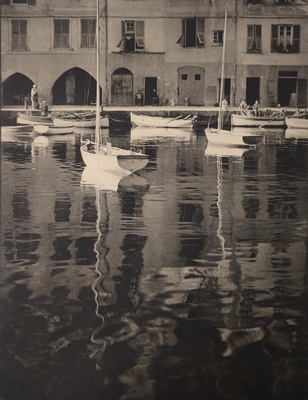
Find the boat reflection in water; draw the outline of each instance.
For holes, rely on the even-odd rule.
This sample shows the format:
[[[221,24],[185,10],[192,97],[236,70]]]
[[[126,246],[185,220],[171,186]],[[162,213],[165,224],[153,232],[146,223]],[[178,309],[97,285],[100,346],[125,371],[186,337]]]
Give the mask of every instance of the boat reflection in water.
[[[238,158],[242,158],[244,155],[253,154],[256,152],[257,148],[250,149],[250,148],[229,147],[227,146],[217,146],[210,144],[208,144],[206,148],[204,153],[206,156],[227,157]]]
[[[135,174],[127,175],[126,171],[99,171],[86,166],[81,177],[81,188],[85,196],[95,195],[95,202],[97,219],[96,224],[97,239],[94,244],[94,251],[96,255],[95,272],[97,276],[92,285],[96,307],[95,313],[99,321],[91,336],[90,358],[96,360],[96,369],[101,369],[100,364],[106,349],[117,342],[128,342],[139,330],[135,322],[130,318],[129,314],[122,314],[115,318],[114,312],[122,295],[126,304],[134,303],[140,271],[143,265],[142,255],[138,249],[144,241],[137,235],[126,240],[129,245],[127,257],[122,262],[121,270],[122,274],[114,284],[114,278],[111,274],[109,260],[119,259],[119,253],[114,258],[110,246],[112,242],[113,226],[117,224],[117,216],[122,214],[116,210],[122,197],[135,196],[139,197],[149,190],[149,185],[146,179]],[[124,245],[125,237],[121,249],[125,252]],[[116,270],[111,273],[116,274]]]
[[[285,138],[288,139],[308,139],[308,130],[306,129],[291,128],[287,128],[285,132]]]
[[[191,130],[176,128],[164,128],[138,127],[131,130],[131,141],[146,141],[160,139],[164,139],[166,140],[171,138],[175,140],[188,141],[190,140],[192,134]]]

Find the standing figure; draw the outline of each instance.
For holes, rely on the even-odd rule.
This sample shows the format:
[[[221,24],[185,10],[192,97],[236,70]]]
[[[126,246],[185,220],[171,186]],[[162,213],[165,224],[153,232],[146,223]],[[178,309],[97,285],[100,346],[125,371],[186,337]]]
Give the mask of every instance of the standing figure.
[[[258,100],[256,100],[253,106],[253,109],[255,116],[259,117],[260,115],[260,108]]]
[[[240,104],[239,107],[241,114],[245,114],[244,115],[246,114],[247,104],[245,100],[243,99]]]
[[[224,98],[222,102],[222,108],[223,110],[227,110],[228,106],[228,102],[227,98]]]
[[[41,108],[42,116],[47,117],[48,115],[48,105],[46,101],[43,101]]]
[[[135,96],[135,105],[140,106],[144,105],[143,104],[143,96],[141,92],[141,90],[138,90]]]
[[[153,89],[152,98],[152,105],[158,105],[159,101],[157,93],[155,89]]]
[[[33,85],[32,89],[31,90],[31,97],[32,109],[35,110],[39,107],[38,98],[38,90],[36,86],[37,85]]]

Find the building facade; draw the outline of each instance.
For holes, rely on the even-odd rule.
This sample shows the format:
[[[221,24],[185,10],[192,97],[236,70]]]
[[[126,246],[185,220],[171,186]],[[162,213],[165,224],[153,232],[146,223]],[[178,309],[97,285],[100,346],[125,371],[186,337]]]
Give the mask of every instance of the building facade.
[[[104,104],[118,106],[134,106],[136,91],[141,90],[143,104],[152,104],[154,89],[158,94],[160,105],[215,105],[219,100],[225,3],[218,0],[106,0],[99,0],[99,47],[100,67],[99,76],[102,89],[102,100]],[[50,104],[90,105],[95,103],[96,63],[96,0],[1,0],[2,81],[1,85],[2,105],[21,105],[29,95],[33,83],[39,87],[39,101],[45,100]],[[244,97],[250,105],[258,98],[262,106],[307,106],[308,46],[308,0],[230,0],[228,7],[224,94],[232,105],[237,105]]]

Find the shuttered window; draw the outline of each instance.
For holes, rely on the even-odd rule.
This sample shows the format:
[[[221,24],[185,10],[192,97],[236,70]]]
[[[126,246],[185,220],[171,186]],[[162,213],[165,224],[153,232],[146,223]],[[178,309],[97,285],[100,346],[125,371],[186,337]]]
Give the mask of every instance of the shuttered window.
[[[190,18],[182,20],[182,34],[176,42],[184,47],[204,47],[205,43],[204,26],[204,18]]]
[[[123,51],[127,52],[131,52],[142,51],[145,49],[144,26],[144,21],[122,21],[122,38],[118,45]]]
[[[271,49],[272,52],[287,53],[298,53],[300,49],[300,25],[272,25]]]
[[[248,25],[247,28],[247,51],[250,52],[261,52],[261,35],[262,29],[261,25]]]
[[[96,44],[96,19],[82,19],[81,22],[81,47],[84,48],[94,48]]]
[[[54,23],[54,47],[57,48],[69,48],[69,20],[55,20]]]
[[[25,20],[12,20],[12,50],[19,50],[17,51],[27,50],[27,21]]]

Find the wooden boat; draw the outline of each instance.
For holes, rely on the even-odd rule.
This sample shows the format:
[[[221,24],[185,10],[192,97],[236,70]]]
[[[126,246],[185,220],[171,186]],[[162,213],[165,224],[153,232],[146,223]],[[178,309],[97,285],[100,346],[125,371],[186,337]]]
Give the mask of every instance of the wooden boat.
[[[284,113],[274,113],[267,116],[257,116],[253,115],[233,114],[231,116],[231,125],[239,127],[256,127],[265,126],[270,128],[273,127],[281,127],[285,126],[285,117]]]
[[[23,113],[18,113],[17,116],[17,124],[21,124],[26,125],[24,124],[31,125],[38,124],[42,125],[43,124],[49,124],[53,123],[53,119],[50,117],[46,117],[38,115],[35,115]]]
[[[97,0],[96,49],[96,67],[97,71],[96,92],[96,114],[95,137],[95,142],[86,141],[80,148],[82,158],[86,166],[97,170],[110,171],[115,172],[120,171],[124,173],[129,174],[145,167],[148,162],[148,156],[144,154],[111,146],[111,142],[103,145],[102,142],[100,123],[100,112],[101,108],[99,103],[100,95],[100,91],[99,78],[100,74],[99,53],[100,46],[99,35],[99,0]],[[92,174],[96,174],[95,170]]]
[[[33,124],[33,129],[37,132],[41,134],[48,135],[58,135],[69,134],[73,133],[75,126],[71,124],[61,125],[51,124],[47,125],[35,124],[34,126]]]
[[[293,116],[289,117],[286,117],[286,122],[287,128],[304,129],[308,130],[308,113],[305,113],[301,114],[297,114]]]
[[[74,114],[71,116],[61,117],[57,116],[53,117],[53,119],[54,123],[58,125],[70,123],[74,124],[76,128],[95,128],[95,124],[96,118],[95,113],[90,113],[92,114]],[[101,116],[100,119],[100,127],[104,128],[108,128],[109,126],[109,120],[108,116]]]
[[[33,125],[29,124],[19,124],[21,125],[7,126],[1,126],[1,133],[13,133],[11,134],[18,133],[28,133],[33,131]]]
[[[211,144],[223,146],[247,147],[254,146],[258,144],[263,140],[263,136],[258,134],[239,133],[232,131],[222,129],[223,121],[222,103],[223,97],[223,91],[225,71],[225,56],[226,48],[227,14],[227,6],[225,12],[224,27],[222,57],[221,79],[220,92],[219,112],[218,117],[218,128],[216,129],[208,127],[205,131],[205,134],[209,143]]]
[[[142,115],[138,115],[132,112],[130,115],[132,123],[137,126],[148,127],[171,128],[192,128],[192,117],[189,116],[184,118],[181,116],[174,118],[169,118],[156,116]]]

